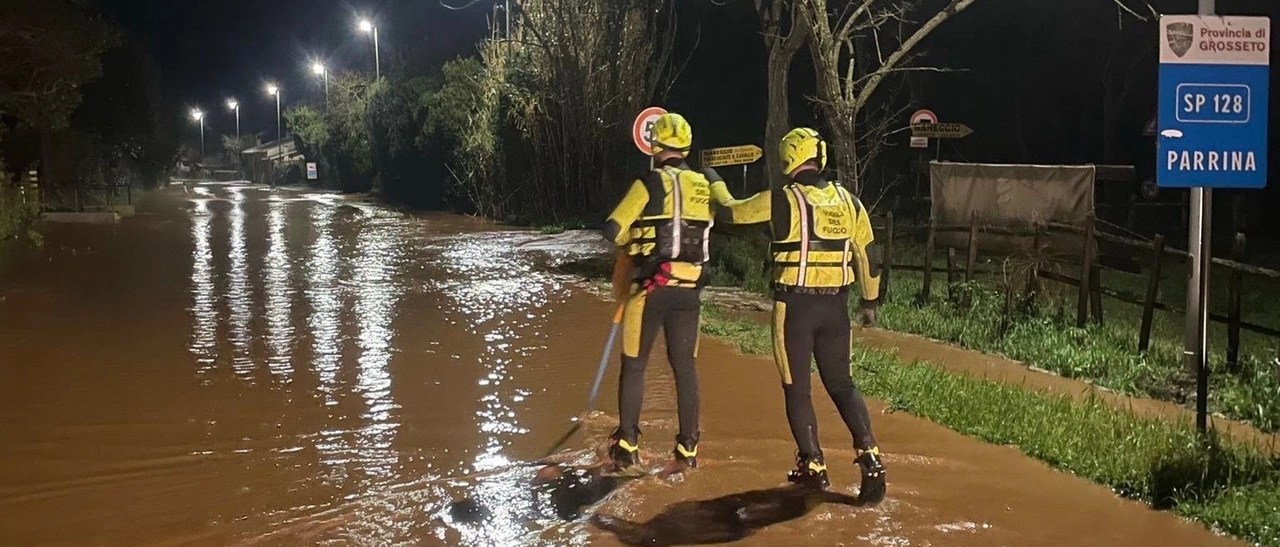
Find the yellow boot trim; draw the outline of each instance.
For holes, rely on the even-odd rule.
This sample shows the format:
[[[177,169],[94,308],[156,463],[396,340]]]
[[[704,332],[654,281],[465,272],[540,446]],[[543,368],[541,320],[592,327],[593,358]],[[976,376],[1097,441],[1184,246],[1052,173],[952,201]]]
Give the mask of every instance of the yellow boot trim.
[[[693,458],[697,456],[697,447],[695,446],[692,451],[686,450],[682,444],[676,443],[676,448],[678,452],[682,457],[689,458]]]
[[[638,451],[638,444],[632,444],[627,441],[623,439],[617,439],[616,445],[633,454]]]
[[[808,469],[813,472],[818,473],[824,472],[827,470],[827,466],[823,463],[818,462],[814,461],[808,461]]]
[[[865,450],[857,450],[857,457],[864,453],[869,452],[877,456],[880,456],[880,452],[878,446],[874,446],[869,449]]]
[[[786,386],[793,383],[786,351],[785,339],[786,303],[782,302],[775,302],[773,310],[772,333],[775,362],[783,382]]]

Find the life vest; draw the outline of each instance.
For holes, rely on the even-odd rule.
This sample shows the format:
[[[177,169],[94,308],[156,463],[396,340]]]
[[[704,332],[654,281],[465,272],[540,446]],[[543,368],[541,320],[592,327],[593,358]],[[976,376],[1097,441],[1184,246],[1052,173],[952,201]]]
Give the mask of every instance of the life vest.
[[[683,262],[691,264],[704,264],[709,258],[709,233],[714,223],[710,184],[703,174],[685,168],[665,166],[656,169],[642,178],[649,195],[649,200],[641,216],[631,227],[631,241],[628,251],[632,256],[641,257],[640,263]]]
[[[866,211],[849,192],[837,183],[821,188],[809,185],[792,183],[783,188],[789,202],[791,226],[785,236],[771,243],[774,283],[784,286],[820,288],[842,288],[853,284],[856,280],[853,262],[856,231],[859,215]]]

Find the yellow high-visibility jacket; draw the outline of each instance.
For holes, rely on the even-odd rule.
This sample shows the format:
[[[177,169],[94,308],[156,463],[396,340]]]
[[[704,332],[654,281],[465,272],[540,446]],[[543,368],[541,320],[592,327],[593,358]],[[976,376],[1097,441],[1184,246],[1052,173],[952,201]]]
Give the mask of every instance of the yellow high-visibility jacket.
[[[838,183],[825,183],[817,171],[805,171],[780,189],[765,191],[743,200],[738,200],[725,204],[733,210],[736,222],[747,224],[770,221],[773,237],[771,248],[774,283],[783,287],[836,288],[860,284],[863,300],[876,300],[879,296],[879,277],[872,274],[867,248],[875,241],[869,214],[860,201]]]
[[[733,212],[721,212],[719,205],[728,206],[735,202],[721,178],[712,170],[695,171],[682,161],[676,160],[654,168],[633,182],[627,192],[608,218],[603,236],[636,258],[637,265],[642,269],[647,264],[666,263],[670,265],[672,278],[666,284],[670,286],[696,286],[701,279],[703,265],[709,257],[710,231],[717,217],[735,223]]]

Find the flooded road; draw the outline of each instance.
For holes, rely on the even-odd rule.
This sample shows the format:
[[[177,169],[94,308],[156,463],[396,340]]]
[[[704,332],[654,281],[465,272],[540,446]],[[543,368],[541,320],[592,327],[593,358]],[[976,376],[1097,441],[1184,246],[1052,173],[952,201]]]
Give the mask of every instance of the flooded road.
[[[410,215],[328,194],[213,184],[152,194],[139,215],[114,226],[50,226],[44,249],[19,253],[0,280],[0,545],[674,545],[734,541],[744,545],[1157,545],[1184,546],[1238,545],[1192,524],[1115,497],[1106,489],[1050,469],[1010,448],[981,444],[920,419],[872,406],[890,474],[890,498],[878,508],[855,507],[853,452],[829,401],[815,396],[834,485],[832,495],[813,496],[780,487],[793,456],[774,365],[704,339],[699,362],[704,409],[701,469],[674,479],[641,478],[624,483],[579,519],[561,520],[556,509],[592,502],[599,492],[529,489],[539,469],[527,464],[560,435],[583,406],[612,309],[580,284],[536,265],[592,252],[592,246],[445,215]],[[661,466],[674,436],[674,389],[659,346],[649,369],[642,439],[648,463]],[[601,397],[603,411],[589,416],[560,459],[586,464],[615,421],[616,355]]]

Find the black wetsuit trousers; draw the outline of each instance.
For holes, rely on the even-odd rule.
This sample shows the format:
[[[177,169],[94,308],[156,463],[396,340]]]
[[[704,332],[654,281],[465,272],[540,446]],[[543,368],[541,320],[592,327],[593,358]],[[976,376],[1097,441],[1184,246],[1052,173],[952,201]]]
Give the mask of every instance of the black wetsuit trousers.
[[[644,393],[644,375],[650,352],[660,326],[665,334],[668,360],[673,370],[676,385],[679,422],[679,434],[677,441],[689,447],[695,446],[699,435],[699,389],[695,361],[699,334],[700,290],[693,288],[660,287],[648,293],[642,292],[631,297],[624,312],[624,347],[619,389],[620,424],[618,434],[633,445],[638,441],[640,415]]]
[[[850,367],[850,320],[847,294],[815,295],[780,292],[775,295],[773,315],[773,331],[775,359],[782,377],[788,422],[802,458],[822,458],[822,453],[818,441],[817,422],[811,398],[811,380],[810,363],[815,359],[821,380],[852,436],[855,448],[864,450],[876,446],[865,401],[853,382]]]

